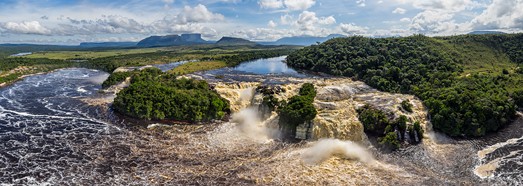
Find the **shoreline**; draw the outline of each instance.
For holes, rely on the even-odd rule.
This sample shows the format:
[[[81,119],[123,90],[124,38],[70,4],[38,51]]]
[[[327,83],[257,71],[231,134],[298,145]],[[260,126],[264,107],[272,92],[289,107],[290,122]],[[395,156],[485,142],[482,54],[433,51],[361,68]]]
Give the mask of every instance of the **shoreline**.
[[[27,77],[38,75],[42,75],[55,72],[61,70],[68,69],[77,68],[79,67],[67,67],[65,68],[61,68],[55,69],[45,72],[39,72],[30,74],[26,74],[21,76],[14,80],[13,81],[0,83],[0,89],[2,89],[17,82],[22,80]],[[96,69],[91,69],[94,70],[98,70]]]

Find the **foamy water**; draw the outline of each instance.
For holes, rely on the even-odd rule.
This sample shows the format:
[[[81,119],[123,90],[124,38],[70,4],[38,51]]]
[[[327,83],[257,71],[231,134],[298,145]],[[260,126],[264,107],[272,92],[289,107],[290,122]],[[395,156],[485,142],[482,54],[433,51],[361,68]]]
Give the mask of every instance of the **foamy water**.
[[[113,95],[98,95],[101,81],[107,74],[99,71],[84,69],[66,69],[48,74],[32,76],[0,90],[0,184],[43,185],[65,185],[69,184],[88,185],[272,185],[490,185],[505,185],[521,183],[522,142],[519,137],[496,138],[495,143],[451,139],[435,132],[430,134],[422,144],[405,148],[389,154],[379,152],[369,143],[354,142],[349,140],[327,139],[297,143],[288,143],[278,140],[278,132],[274,127],[278,116],[273,114],[266,119],[261,119],[256,108],[246,106],[253,101],[255,83],[229,93],[241,105],[230,121],[204,125],[165,125],[159,124],[147,125],[122,117],[114,116],[107,106]],[[483,178],[474,175],[482,172],[489,174]],[[143,127],[129,127],[137,124]]]

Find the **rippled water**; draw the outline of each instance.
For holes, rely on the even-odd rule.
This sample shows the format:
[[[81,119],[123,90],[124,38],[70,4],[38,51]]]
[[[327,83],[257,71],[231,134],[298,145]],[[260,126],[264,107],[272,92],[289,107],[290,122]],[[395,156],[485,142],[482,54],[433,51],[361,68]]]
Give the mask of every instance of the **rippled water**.
[[[100,71],[85,69],[66,69],[47,74],[31,76],[0,90],[0,184],[73,185],[109,185],[204,184],[209,185],[224,184],[247,185],[256,184],[315,184],[348,185],[358,184],[455,185],[518,185],[522,180],[523,163],[522,152],[523,123],[521,119],[497,134],[474,140],[455,140],[442,137],[389,154],[371,150],[377,162],[374,166],[343,158],[331,158],[318,165],[310,165],[302,161],[301,155],[308,152],[309,143],[289,144],[270,139],[252,139],[252,135],[239,133],[240,129],[234,123],[220,123],[208,125],[172,126],[167,130],[147,129],[143,127],[129,127],[128,119],[116,116],[105,106],[92,106],[80,100],[103,96],[98,93],[101,82],[109,75]],[[493,173],[485,178],[476,177],[475,167],[493,162],[496,164]]]
[[[292,77],[299,78],[312,77],[312,75],[300,72],[297,71],[287,65],[284,61],[287,56],[281,56],[279,57],[269,58],[250,61],[244,62],[235,67],[228,67],[219,69],[196,73],[196,74],[204,76],[207,79],[211,79],[216,76],[224,76],[220,78],[223,80],[248,81],[255,81],[261,77],[271,79],[267,77],[275,77],[279,78],[286,77]]]
[[[93,160],[80,146],[96,144],[111,136],[121,135],[120,130],[116,127],[109,125],[101,119],[105,113],[78,100],[78,98],[94,95],[100,87],[100,80],[107,77],[106,73],[93,70],[79,69],[67,69],[44,75],[35,75],[0,90],[0,150],[0,183],[19,183],[23,184],[52,182],[59,180],[69,180],[80,179],[74,175],[84,171],[80,166]]]
[[[242,63],[237,66],[233,68],[233,70],[243,72],[257,74],[276,74],[289,75],[296,76],[301,74],[297,72],[297,71],[288,66],[287,64],[283,62],[285,60],[286,56],[283,56],[279,57],[264,59],[260,59],[246,62]]]

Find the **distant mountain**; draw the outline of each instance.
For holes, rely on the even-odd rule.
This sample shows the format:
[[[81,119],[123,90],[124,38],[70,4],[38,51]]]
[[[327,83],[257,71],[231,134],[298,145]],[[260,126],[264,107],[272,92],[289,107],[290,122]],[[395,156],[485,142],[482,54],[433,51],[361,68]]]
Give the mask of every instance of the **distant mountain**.
[[[137,43],[136,46],[143,47],[150,47],[169,46],[192,45],[202,44],[206,44],[210,42],[204,40],[201,38],[201,34],[182,34],[181,36],[177,35],[157,36],[152,36],[144,39]]]
[[[474,35],[478,35],[493,34],[506,34],[506,33],[498,31],[474,31],[467,34]]]
[[[215,43],[218,45],[257,45],[257,43],[244,39],[240,38],[228,37],[223,37],[218,41]]]
[[[136,46],[137,42],[83,42],[78,46],[83,47],[87,47],[91,48],[98,47],[132,47]]]
[[[182,34],[181,37],[183,41],[197,43],[208,43],[208,41],[204,40],[201,38],[201,34]]]
[[[325,37],[303,36],[285,37],[273,42],[259,42],[259,44],[266,45],[299,45],[306,46],[314,44],[318,43],[317,42],[321,43],[333,38],[342,37],[346,37],[346,36],[338,34],[332,34]]]

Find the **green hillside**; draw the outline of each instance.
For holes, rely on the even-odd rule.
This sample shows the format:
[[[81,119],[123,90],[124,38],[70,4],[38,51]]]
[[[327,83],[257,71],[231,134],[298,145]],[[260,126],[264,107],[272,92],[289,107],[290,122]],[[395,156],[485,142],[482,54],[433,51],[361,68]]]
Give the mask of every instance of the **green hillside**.
[[[495,131],[507,124],[515,117],[516,103],[522,103],[520,94],[523,90],[523,75],[519,67],[523,60],[523,34],[506,34],[502,35],[468,35],[432,38],[419,35],[400,38],[383,38],[375,39],[360,37],[336,38],[319,45],[315,45],[299,50],[288,56],[287,63],[296,68],[322,72],[334,75],[351,77],[365,82],[371,86],[383,91],[413,94],[421,98],[429,109],[430,117],[435,129],[452,136],[481,136],[489,132]]]

